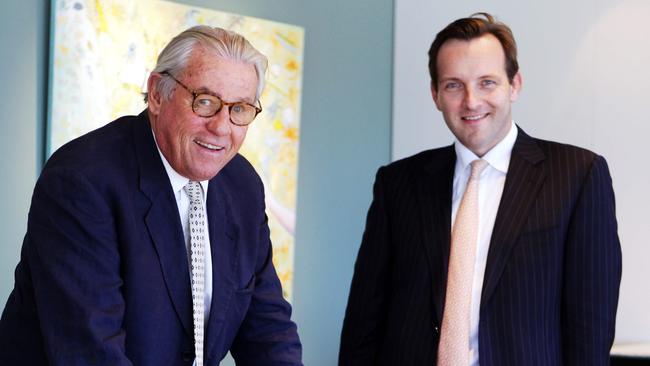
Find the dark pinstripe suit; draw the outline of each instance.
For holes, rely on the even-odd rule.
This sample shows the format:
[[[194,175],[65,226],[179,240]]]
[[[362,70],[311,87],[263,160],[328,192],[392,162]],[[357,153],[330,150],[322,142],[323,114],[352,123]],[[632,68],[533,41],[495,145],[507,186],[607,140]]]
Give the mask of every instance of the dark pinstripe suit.
[[[500,365],[606,365],[613,340],[621,270],[621,259],[611,179],[605,160],[592,152],[572,146],[535,139],[520,131],[513,149],[504,189],[491,239],[480,306],[479,345],[481,366]],[[424,152],[380,168],[375,182],[373,202],[369,210],[365,231],[357,260],[343,327],[339,359],[341,365],[435,365],[444,302],[450,238],[452,181],[456,156],[452,146]]]

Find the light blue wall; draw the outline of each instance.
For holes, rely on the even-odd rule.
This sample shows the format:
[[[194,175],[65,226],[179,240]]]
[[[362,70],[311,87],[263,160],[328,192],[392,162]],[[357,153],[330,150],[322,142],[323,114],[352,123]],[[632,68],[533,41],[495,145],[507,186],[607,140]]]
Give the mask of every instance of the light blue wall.
[[[184,3],[299,25],[305,28],[305,49],[300,143],[294,298],[294,314],[304,346],[304,361],[307,366],[336,365],[341,325],[354,263],[371,195],[371,187],[377,167],[389,161],[392,71],[393,0],[340,0],[320,1],[288,0],[230,0],[216,1],[184,0]],[[4,85],[0,90],[0,101],[4,115],[0,129],[0,169],[3,173],[0,190],[5,197],[0,217],[0,302],[4,302],[13,285],[13,273],[24,232],[28,203],[40,163],[43,113],[45,106],[45,77],[48,31],[48,1],[25,0],[4,5],[0,18],[0,45],[5,57],[0,59],[0,71]]]
[[[6,299],[13,286],[13,272],[17,263],[23,236],[26,228],[27,213],[32,190],[41,164],[43,127],[45,115],[48,21],[48,5],[46,1],[32,0],[4,2],[0,16],[0,79],[2,83],[0,87],[0,164],[0,191],[2,205],[0,211],[0,303],[3,308]]]

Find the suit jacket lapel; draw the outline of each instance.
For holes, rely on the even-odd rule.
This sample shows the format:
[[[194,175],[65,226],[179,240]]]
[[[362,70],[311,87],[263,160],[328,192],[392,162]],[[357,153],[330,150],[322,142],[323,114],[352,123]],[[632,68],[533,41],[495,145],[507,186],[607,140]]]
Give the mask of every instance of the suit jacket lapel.
[[[543,153],[534,140],[519,128],[518,136],[513,148],[504,188],[497,214],[490,243],[481,298],[481,304],[486,304],[496,287],[507,262],[513,246],[516,240],[541,187],[545,177],[545,173],[541,164],[545,157]]]
[[[188,336],[193,337],[192,307],[189,268],[188,267],[186,247],[174,194],[157,150],[147,115],[147,109],[139,116],[140,118],[134,128],[134,138],[140,174],[140,190],[147,197],[151,204],[145,215],[145,224],[156,249],[169,295],[177,315]]]
[[[238,260],[238,249],[237,245],[238,233],[237,226],[233,224],[231,211],[232,205],[232,200],[228,190],[228,185],[223,174],[219,174],[210,181],[206,203],[211,250],[212,266],[212,301],[209,322],[206,335],[207,350],[212,350],[224,327],[226,314],[232,299],[234,289],[238,288],[238,283],[234,277],[237,272]]]
[[[432,305],[436,312],[437,320],[441,321],[444,303],[450,242],[451,222],[451,200],[453,184],[453,179],[456,156],[452,145],[442,149],[439,156],[434,157],[425,167],[425,173],[418,183],[417,194],[423,228],[423,242],[432,280],[433,301]]]

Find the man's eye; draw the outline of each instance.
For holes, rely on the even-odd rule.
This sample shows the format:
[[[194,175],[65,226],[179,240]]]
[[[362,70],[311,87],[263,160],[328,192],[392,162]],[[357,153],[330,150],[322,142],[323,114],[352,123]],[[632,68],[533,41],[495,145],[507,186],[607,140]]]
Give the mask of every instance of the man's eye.
[[[487,87],[491,86],[496,85],[496,82],[493,80],[489,80],[490,79],[486,80],[482,80],[481,85],[485,87]]]
[[[197,104],[203,107],[209,107],[216,103],[215,102],[213,98],[207,98],[199,96],[196,101]]]
[[[233,113],[243,113],[245,110],[245,106],[241,104],[236,104],[232,106],[231,111]]]
[[[446,84],[445,85],[445,89],[450,90],[452,90],[460,88],[460,83],[456,82],[450,82]]]

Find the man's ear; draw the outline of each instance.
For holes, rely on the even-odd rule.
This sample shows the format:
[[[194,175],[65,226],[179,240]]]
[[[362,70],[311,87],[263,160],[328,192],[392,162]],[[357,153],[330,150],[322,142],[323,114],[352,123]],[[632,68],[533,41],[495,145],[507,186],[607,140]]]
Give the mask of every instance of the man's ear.
[[[523,86],[523,79],[520,71],[518,71],[514,76],[512,82],[511,81],[510,99],[511,103],[516,101],[521,90]]]
[[[436,87],[433,82],[431,82],[430,87],[432,98],[435,104],[437,109],[440,110],[439,101],[438,97],[439,97],[438,91],[437,91]]]
[[[158,85],[161,79],[161,74],[154,72],[152,72],[149,77],[147,83],[147,89],[148,97],[147,101],[149,112],[155,115],[159,113],[162,100],[161,92],[160,94],[159,90]]]

